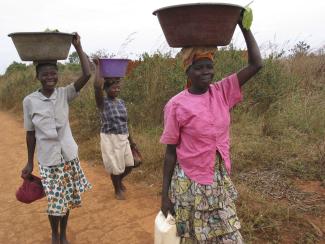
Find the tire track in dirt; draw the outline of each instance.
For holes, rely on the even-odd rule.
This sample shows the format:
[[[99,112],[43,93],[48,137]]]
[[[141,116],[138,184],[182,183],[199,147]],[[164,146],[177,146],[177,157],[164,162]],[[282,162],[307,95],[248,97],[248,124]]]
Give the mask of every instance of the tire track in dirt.
[[[127,201],[118,201],[114,199],[113,194],[112,186],[106,173],[101,165],[90,165],[82,161],[82,167],[88,179],[93,184],[93,189],[83,194],[83,207],[71,211],[68,228],[68,237],[71,244],[76,243],[81,244],[85,243],[132,244],[153,244],[153,237],[154,219],[159,207],[159,198],[156,192],[148,187],[133,184],[126,182],[127,192]],[[0,123],[1,127],[0,134],[1,141],[0,146],[0,190],[1,194],[0,207],[0,243],[50,243],[50,228],[47,216],[45,212],[47,204],[45,198],[30,204],[24,204],[17,201],[15,197],[15,192],[21,183],[20,172],[26,161],[27,155],[25,141],[25,133],[21,123],[8,113],[0,111]],[[34,170],[38,176],[38,168],[35,162]]]

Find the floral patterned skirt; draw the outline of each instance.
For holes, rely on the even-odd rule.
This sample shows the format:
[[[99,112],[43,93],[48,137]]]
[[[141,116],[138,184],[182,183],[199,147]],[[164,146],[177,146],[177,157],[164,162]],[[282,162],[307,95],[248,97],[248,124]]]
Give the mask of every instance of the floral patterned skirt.
[[[241,235],[239,231],[240,227],[240,223],[236,213],[236,208],[234,202],[237,198],[238,194],[231,180],[222,166],[216,163],[213,185],[203,185],[190,180],[185,174],[178,163],[175,167],[171,182],[171,186],[169,192],[171,200],[174,204],[176,216],[176,222],[177,232],[181,239],[181,243],[212,243],[243,243]]]
[[[46,166],[39,165],[40,173],[43,187],[47,197],[48,203],[48,207],[47,211],[48,215],[59,216],[64,216],[70,209],[81,206],[81,193],[84,192],[92,187],[90,183],[88,182],[80,165],[79,159],[76,158],[70,161],[62,163],[58,165],[46,167]]]

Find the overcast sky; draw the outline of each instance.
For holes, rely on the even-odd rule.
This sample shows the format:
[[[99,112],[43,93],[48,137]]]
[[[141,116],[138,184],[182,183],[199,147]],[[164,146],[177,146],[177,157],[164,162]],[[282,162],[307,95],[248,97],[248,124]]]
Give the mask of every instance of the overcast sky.
[[[213,2],[211,1],[158,0],[117,0],[113,1],[107,0],[54,0],[50,1],[44,0],[0,0],[0,74],[4,73],[6,68],[14,61],[21,61],[11,40],[7,35],[12,32],[33,31],[42,31],[46,29],[58,29],[63,32],[78,32],[81,37],[83,47],[85,52],[92,53],[100,49],[125,57],[134,58],[145,52],[152,53],[159,49],[164,52],[170,50],[165,40],[157,18],[151,13],[156,9],[171,5],[200,2]],[[288,49],[299,41],[304,41],[316,49],[325,46],[325,0],[255,0],[251,5],[254,16],[252,30],[259,45],[264,52],[269,49],[269,42],[277,44],[279,48]],[[236,46],[243,47],[244,41],[237,27],[233,39]],[[238,4],[244,6],[251,0],[237,0],[229,1],[225,0],[221,2]],[[70,52],[74,51],[72,46]]]

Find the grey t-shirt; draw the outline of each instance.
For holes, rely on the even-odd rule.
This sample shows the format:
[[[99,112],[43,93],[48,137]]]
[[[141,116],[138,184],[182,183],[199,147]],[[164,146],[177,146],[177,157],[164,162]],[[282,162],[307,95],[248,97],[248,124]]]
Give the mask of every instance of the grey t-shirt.
[[[52,95],[48,98],[43,95],[40,91],[36,91],[25,97],[23,101],[24,121],[24,128],[28,131],[35,131],[37,155],[39,163],[44,166],[51,166],[59,164],[64,161],[72,160],[78,156],[78,147],[72,135],[69,123],[69,102],[73,100],[78,94],[75,89],[74,84],[73,83],[65,87],[56,88]]]

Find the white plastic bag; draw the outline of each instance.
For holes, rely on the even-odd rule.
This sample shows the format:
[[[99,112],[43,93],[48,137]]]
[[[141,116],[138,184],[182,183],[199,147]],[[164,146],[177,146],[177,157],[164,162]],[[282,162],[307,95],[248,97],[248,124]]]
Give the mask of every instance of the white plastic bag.
[[[180,239],[176,234],[176,227],[175,220],[171,214],[168,214],[167,218],[165,218],[165,217],[161,211],[160,210],[155,219],[155,227],[154,244],[178,244],[180,243]]]

